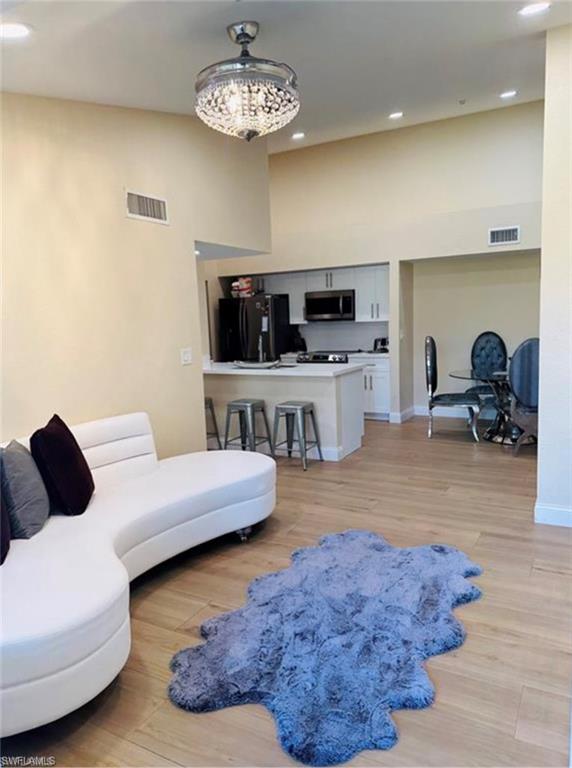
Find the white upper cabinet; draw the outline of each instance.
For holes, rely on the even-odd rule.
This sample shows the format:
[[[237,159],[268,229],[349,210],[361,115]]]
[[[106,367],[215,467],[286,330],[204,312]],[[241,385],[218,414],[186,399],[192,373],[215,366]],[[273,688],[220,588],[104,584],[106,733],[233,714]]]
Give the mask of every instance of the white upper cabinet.
[[[341,268],[337,269],[310,271],[306,273],[307,281],[307,291],[311,292],[333,290],[350,290],[354,288],[354,268]]]
[[[389,265],[384,265],[369,267],[359,267],[354,269],[354,283],[356,294],[356,322],[372,322],[389,319]]]
[[[290,323],[298,325],[306,323],[304,314],[305,296],[307,290],[307,273],[285,273],[281,274],[266,275],[264,278],[264,289],[267,293],[278,294],[287,294],[289,297],[289,303]]]
[[[389,264],[365,267],[316,270],[305,272],[264,275],[264,289],[267,293],[280,294],[288,294],[290,307],[290,321],[293,325],[306,323],[304,311],[306,292],[312,292],[334,290],[355,290],[356,322],[374,322],[382,320],[389,320]]]
[[[389,265],[387,264],[375,267],[376,273],[375,281],[376,289],[376,319],[389,320]]]
[[[356,293],[355,314],[355,320],[358,322],[371,322],[375,320],[376,289],[375,272],[376,267],[359,267],[354,270],[355,274],[355,289]]]
[[[264,275],[264,291],[269,294],[275,294],[284,293],[285,279],[287,276],[283,274],[271,274],[269,275]]]
[[[306,283],[308,292],[312,292],[329,290],[330,286],[330,279],[331,271],[319,270],[311,271],[306,273]]]
[[[330,288],[336,290],[350,290],[355,289],[355,270],[352,268],[345,268],[341,269],[330,270]]]
[[[290,324],[301,324],[306,323],[305,314],[305,294],[307,290],[307,286],[306,273],[292,273],[285,276],[285,288],[282,292],[287,293],[289,297]]]

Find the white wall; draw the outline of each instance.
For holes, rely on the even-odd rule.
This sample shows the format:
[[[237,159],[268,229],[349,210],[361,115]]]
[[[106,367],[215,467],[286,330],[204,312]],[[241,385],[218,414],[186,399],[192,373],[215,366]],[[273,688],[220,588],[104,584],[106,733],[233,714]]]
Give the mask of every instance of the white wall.
[[[312,322],[298,327],[305,340],[309,351],[326,350],[355,350],[362,349],[367,351],[373,349],[373,342],[376,337],[388,337],[388,322],[368,323],[340,322]]]
[[[538,493],[535,511],[535,521],[572,526],[572,25],[551,30],[547,34],[545,107],[541,290],[540,311],[540,396],[539,419]]]

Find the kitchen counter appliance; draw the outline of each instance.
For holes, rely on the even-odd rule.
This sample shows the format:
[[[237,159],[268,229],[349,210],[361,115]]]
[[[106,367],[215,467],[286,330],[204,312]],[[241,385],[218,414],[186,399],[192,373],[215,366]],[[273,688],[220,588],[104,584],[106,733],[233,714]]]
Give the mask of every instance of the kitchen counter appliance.
[[[302,352],[297,355],[297,363],[348,363],[348,354],[341,352]]]
[[[355,290],[333,290],[331,291],[325,291],[309,292],[305,293],[305,317],[308,322],[317,321],[351,321],[355,320]]]

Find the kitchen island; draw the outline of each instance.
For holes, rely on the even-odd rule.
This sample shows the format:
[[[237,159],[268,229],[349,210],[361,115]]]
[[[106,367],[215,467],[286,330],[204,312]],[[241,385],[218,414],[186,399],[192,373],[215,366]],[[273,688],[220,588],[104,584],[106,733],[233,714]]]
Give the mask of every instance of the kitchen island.
[[[248,369],[236,367],[233,363],[210,363],[203,368],[205,379],[205,395],[213,398],[218,424],[223,439],[227,402],[244,397],[261,399],[265,401],[267,414],[272,428],[275,405],[288,400],[306,400],[314,403],[323,452],[324,460],[338,461],[361,447],[364,430],[363,393],[363,364],[305,364],[267,369]],[[238,433],[237,420],[233,419],[232,437]],[[285,439],[283,418],[278,443]],[[309,458],[317,458],[317,451],[313,448],[309,453]],[[313,439],[310,426],[308,426],[309,439]],[[262,444],[259,449],[267,451],[267,446]],[[258,426],[257,432],[263,433],[262,426]]]

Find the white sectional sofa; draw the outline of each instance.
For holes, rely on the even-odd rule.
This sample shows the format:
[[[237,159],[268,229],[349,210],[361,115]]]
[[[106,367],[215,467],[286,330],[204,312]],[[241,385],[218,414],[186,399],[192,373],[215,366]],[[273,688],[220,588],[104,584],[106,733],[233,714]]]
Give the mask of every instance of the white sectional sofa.
[[[7,557],[0,569],[1,610],[0,735],[7,736],[53,721],[86,703],[107,686],[122,669],[130,651],[129,581],[167,558],[208,540],[264,520],[275,506],[275,462],[265,455],[238,451],[198,452],[158,461],[148,415],[137,413],[82,424],[71,428],[93,473],[96,490],[85,513],[76,517],[52,515],[43,529],[29,540],[13,540]]]

